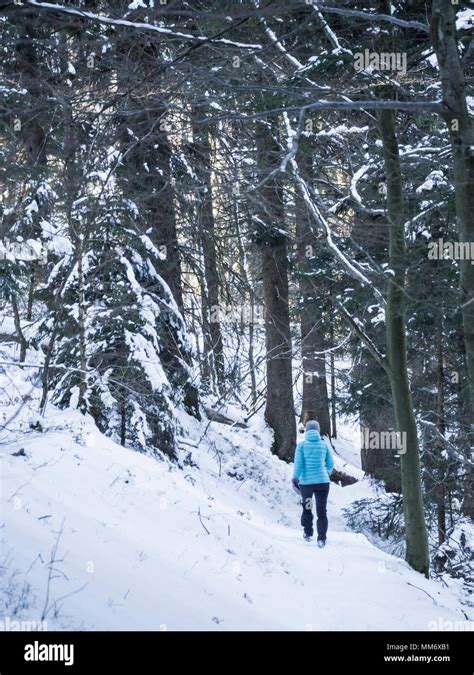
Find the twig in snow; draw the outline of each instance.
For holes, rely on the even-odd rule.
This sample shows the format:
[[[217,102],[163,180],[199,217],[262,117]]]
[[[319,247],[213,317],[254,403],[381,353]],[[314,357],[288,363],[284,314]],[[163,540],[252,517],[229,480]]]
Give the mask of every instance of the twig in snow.
[[[200,508],[198,508],[198,516],[201,523],[201,524],[208,535],[210,534],[209,530],[206,527],[203,522],[201,517]]]
[[[55,601],[55,606],[57,606],[57,603],[83,590],[89,583],[90,582],[86,582],[84,585],[79,588],[71,592],[60,597],[56,600]]]
[[[248,480],[248,475],[239,485],[236,489],[237,492],[243,484]]]
[[[58,550],[59,546],[59,542],[62,535],[64,523],[64,518],[63,520],[60,529],[51,553],[51,558],[48,564],[48,568],[49,567],[45,602],[41,616],[41,620],[44,621],[50,610],[49,603],[49,599],[50,593],[51,583],[55,569],[53,565],[56,561],[56,557]]]
[[[437,602],[428,592],[421,588],[415,585],[410,582],[405,582],[409,585],[423,592],[431,598],[436,606],[440,606],[439,605]]]

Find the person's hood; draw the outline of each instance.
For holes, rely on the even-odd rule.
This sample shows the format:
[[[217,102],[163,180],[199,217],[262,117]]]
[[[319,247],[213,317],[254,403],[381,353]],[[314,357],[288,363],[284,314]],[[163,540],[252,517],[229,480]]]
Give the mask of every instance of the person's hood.
[[[318,440],[322,437],[320,437],[320,433],[316,430],[309,430],[305,432],[305,436],[306,440],[311,441]]]

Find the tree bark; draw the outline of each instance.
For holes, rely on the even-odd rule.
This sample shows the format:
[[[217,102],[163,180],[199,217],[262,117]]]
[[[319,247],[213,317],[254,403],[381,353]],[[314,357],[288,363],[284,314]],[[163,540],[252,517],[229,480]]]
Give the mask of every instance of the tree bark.
[[[20,346],[20,353],[19,360],[21,364],[25,361],[28,344],[21,327],[21,320],[15,294],[13,293],[11,297],[11,302],[13,311],[15,328],[17,333],[18,339]]]
[[[331,438],[337,438],[336,404],[336,383],[335,362],[334,351],[330,351],[330,369],[331,391]],[[330,344],[332,350],[335,346],[334,337],[334,327],[331,320],[330,331]],[[335,317],[335,313],[331,312],[331,316]]]
[[[84,240],[82,234],[78,237],[78,295],[78,313],[79,335],[79,362],[80,366],[79,383],[78,408],[84,414],[87,410],[86,394],[87,396],[87,376],[86,372],[87,364],[86,350],[85,309],[84,278],[83,266],[84,246]]]
[[[250,378],[251,394],[252,406],[255,406],[257,401],[257,394],[256,373],[254,353],[255,331],[254,316],[255,318],[255,306],[254,291],[248,267],[247,260],[241,229],[239,223],[239,216],[236,204],[234,201],[234,212],[235,224],[239,254],[239,260],[240,274],[245,286],[246,295],[250,304],[250,313],[251,319],[248,324],[248,367]]]
[[[171,130],[167,116],[168,102],[163,92],[166,84],[161,73],[157,74],[152,45],[142,36],[131,51],[125,37],[117,38],[118,49],[123,53],[117,70],[120,80],[127,83],[127,113],[120,130],[122,148],[125,152],[125,158],[118,174],[123,192],[135,202],[139,210],[145,231],[150,231],[150,238],[158,249],[164,254],[165,258],[156,264],[160,275],[169,288],[181,316],[184,317],[184,307],[181,262],[176,215],[175,187],[173,181],[173,150],[169,137]],[[183,360],[188,366],[192,365],[192,355],[184,344],[179,344],[171,334],[160,356],[168,373],[177,373],[180,380]],[[186,411],[199,419],[199,391],[188,376],[184,375],[186,379],[183,384],[184,404]],[[157,288],[157,293],[162,294],[161,288]]]
[[[312,219],[307,204],[298,191],[295,202],[297,223],[298,255],[300,299],[301,348],[303,371],[303,395],[300,421],[304,424],[311,418],[319,422],[321,435],[331,437],[331,427],[326,376],[326,365],[324,352],[326,343],[322,327],[323,293],[321,277],[316,275],[311,260],[315,255],[318,243],[311,226]],[[300,143],[301,156],[299,166],[302,178],[310,185],[313,179],[313,173],[311,147],[306,143]]]
[[[296,425],[294,407],[292,369],[292,351],[289,312],[287,241],[285,230],[285,212],[280,178],[273,176],[269,179],[269,174],[279,166],[280,158],[280,148],[277,137],[277,127],[275,122],[257,123],[256,139],[259,182],[265,181],[260,185],[256,207],[256,239],[261,251],[263,286],[265,310],[267,396],[265,411],[265,420],[274,433],[274,441],[272,451],[282,459],[291,460],[294,453],[296,438]]]
[[[204,269],[206,303],[209,315],[208,325],[209,335],[207,340],[210,348],[211,366],[214,369],[218,390],[224,382],[224,357],[221,324],[219,318],[220,299],[218,266],[216,251],[216,237],[212,195],[211,164],[211,145],[207,128],[203,125],[198,126],[193,122],[193,162],[196,175],[198,179],[197,212],[197,226],[201,243]]]
[[[442,342],[443,334],[443,321],[441,315],[437,338],[437,422],[438,430],[443,437],[445,433],[444,404],[444,371],[443,348]],[[438,542],[441,546],[446,538],[446,490],[443,482],[444,478],[443,463],[442,457],[438,459],[440,466],[436,478],[437,482],[436,489],[437,518],[438,524]],[[440,451],[443,449],[441,445]]]
[[[392,110],[382,110],[377,113],[383,148],[384,162],[387,186],[387,205],[389,221],[389,266],[393,273],[388,275],[388,297],[386,309],[386,325],[387,355],[389,366],[389,374],[397,426],[398,431],[405,434],[406,452],[401,455],[401,475],[406,543],[406,560],[417,571],[429,577],[429,549],[424,514],[421,479],[419,444],[408,375],[407,360],[405,306],[406,246],[404,224],[404,203],[399,152],[395,129],[395,116]]]
[[[459,242],[474,242],[474,126],[468,110],[466,95],[466,83],[459,55],[456,31],[456,9],[451,0],[433,0],[431,26],[432,43],[437,57],[446,112],[444,118],[447,124],[451,142],[453,158],[456,216]],[[461,306],[469,385],[470,409],[470,434],[474,435],[474,266],[468,256],[459,261],[460,269]],[[471,491],[463,501],[462,509],[469,517],[474,517],[474,498]],[[474,484],[474,469],[471,463],[467,470],[469,475],[468,485]]]
[[[77,152],[79,141],[78,134],[73,117],[73,112],[70,105],[66,104],[64,108],[64,118],[65,132],[64,136],[66,203],[67,220],[71,238],[77,251],[77,282],[78,332],[77,336],[78,340],[79,364],[80,371],[79,376],[78,399],[77,407],[82,413],[86,413],[87,409],[86,399],[87,395],[87,386],[86,369],[87,365],[86,352],[86,330],[85,326],[86,316],[83,262],[85,252],[85,241],[82,222],[73,218],[73,205],[80,191],[82,177],[77,157]]]

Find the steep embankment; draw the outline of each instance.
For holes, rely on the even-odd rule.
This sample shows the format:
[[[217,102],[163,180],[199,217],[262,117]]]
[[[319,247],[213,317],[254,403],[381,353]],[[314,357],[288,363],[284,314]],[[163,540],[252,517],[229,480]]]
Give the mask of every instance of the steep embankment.
[[[326,550],[302,541],[297,497],[288,486],[292,469],[269,453],[270,438],[258,420],[248,431],[213,422],[202,440],[205,425],[185,417],[179,467],[122,448],[100,434],[90,420],[75,412],[61,412],[49,406],[46,429],[34,430],[28,427],[34,417],[36,391],[2,436],[1,531],[3,576],[1,582],[5,607],[2,611],[11,619],[39,619],[44,612],[49,628],[145,630],[215,629],[374,630],[428,630],[447,622],[465,622],[455,594],[413,572],[404,561],[382,552],[361,535],[346,531],[340,507],[371,492],[366,480],[345,488],[332,485],[329,503],[330,533]],[[356,456],[349,440],[339,446],[346,460]],[[15,384],[20,398],[31,386],[19,376]],[[8,420],[11,408],[2,409]]]

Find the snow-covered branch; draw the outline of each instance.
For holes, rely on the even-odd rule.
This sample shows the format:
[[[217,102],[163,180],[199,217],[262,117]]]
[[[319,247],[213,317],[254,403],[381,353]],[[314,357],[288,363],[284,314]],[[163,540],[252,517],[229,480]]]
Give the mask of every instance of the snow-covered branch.
[[[251,114],[227,113],[213,117],[211,116],[197,120],[198,123],[208,123],[213,124],[219,121],[229,120],[248,121],[261,119],[270,116],[286,112],[293,113],[303,110],[306,112],[318,110],[385,110],[422,111],[433,112],[442,115],[446,114],[446,108],[441,100],[433,101],[425,101],[421,100],[413,101],[403,101],[392,99],[374,99],[372,100],[346,100],[342,101],[320,100],[304,105],[293,105],[270,109],[260,112]]]
[[[51,11],[60,12],[76,16],[96,22],[117,27],[123,27],[156,32],[168,36],[196,42],[208,42],[217,43],[241,49],[259,50],[263,47],[258,44],[252,44],[234,41],[223,38],[215,38],[211,36],[199,36],[172,30],[163,26],[159,26],[145,22],[140,22],[123,19],[117,19],[67,6],[34,0],[25,0],[24,4]]]
[[[348,54],[352,55],[352,51],[350,49],[344,48],[340,45],[339,41],[335,33],[334,33],[322,14],[317,4],[313,2],[312,6],[323,28],[324,32],[326,36],[333,46],[334,49],[341,53],[345,52]]]
[[[347,322],[367,348],[374,358],[385,371],[388,375],[390,372],[390,367],[388,361],[384,355],[379,351],[374,343],[357,322],[348,312],[338,300],[335,300],[335,304],[344,320]]]
[[[344,268],[352,277],[360,282],[364,285],[372,288],[381,300],[385,302],[384,298],[380,292],[375,286],[347,257],[339,248],[333,240],[331,229],[312,197],[308,185],[301,175],[297,162],[293,156],[290,161],[296,183],[307,206],[315,221],[322,230],[329,248],[335,256],[342,264]],[[288,134],[289,144],[293,144],[292,138],[293,134],[287,115],[285,114],[284,119]]]
[[[429,25],[417,21],[400,19],[390,15],[379,13],[374,13],[367,11],[330,7],[318,3],[314,3],[315,7],[322,13],[339,15],[357,18],[372,22],[386,22],[405,28],[417,30],[422,32],[429,33]]]

